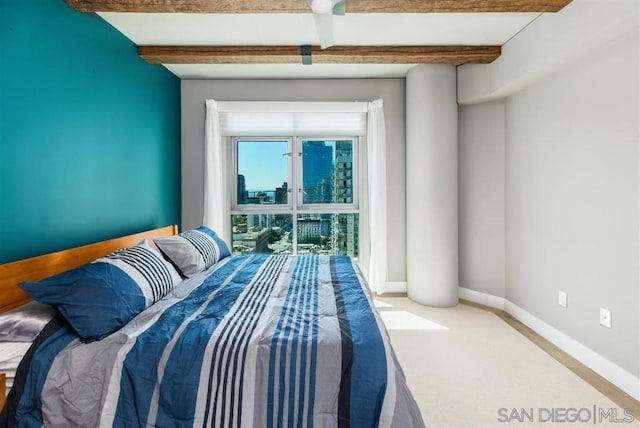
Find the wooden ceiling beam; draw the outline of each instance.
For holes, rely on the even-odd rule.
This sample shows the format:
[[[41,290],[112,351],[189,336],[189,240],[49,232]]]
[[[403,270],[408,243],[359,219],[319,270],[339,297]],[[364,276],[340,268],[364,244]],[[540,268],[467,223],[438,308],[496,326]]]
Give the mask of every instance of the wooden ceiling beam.
[[[436,63],[443,64],[490,63],[500,56],[501,47],[497,46],[336,46],[324,49],[314,46],[312,50],[312,63],[317,64],[405,64]],[[138,54],[149,63],[160,64],[302,64],[301,46],[138,46]]]
[[[263,14],[282,13],[310,13],[310,8],[307,0],[64,0],[71,6],[81,12],[130,12],[153,13],[216,13],[220,14],[239,13]],[[557,12],[573,0],[347,0],[346,7],[346,13],[455,13],[514,12]]]

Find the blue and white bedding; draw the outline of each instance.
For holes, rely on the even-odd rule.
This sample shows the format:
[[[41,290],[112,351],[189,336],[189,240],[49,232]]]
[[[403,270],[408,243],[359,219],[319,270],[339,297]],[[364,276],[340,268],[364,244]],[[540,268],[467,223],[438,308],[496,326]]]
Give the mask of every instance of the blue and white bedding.
[[[423,421],[392,350],[387,334],[375,310],[361,274],[348,257],[247,255],[226,258],[207,271],[181,282],[164,298],[145,310],[121,329],[100,341],[83,343],[58,316],[45,328],[24,360],[0,422],[21,427],[42,426],[132,427],[137,426],[292,427],[423,427]]]

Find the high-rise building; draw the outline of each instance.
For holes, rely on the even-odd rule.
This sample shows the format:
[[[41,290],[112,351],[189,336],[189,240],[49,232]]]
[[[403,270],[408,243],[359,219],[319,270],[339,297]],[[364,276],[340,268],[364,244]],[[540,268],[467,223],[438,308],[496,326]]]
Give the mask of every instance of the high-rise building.
[[[237,178],[237,203],[240,204],[245,204],[246,202],[246,196],[247,196],[245,179],[244,175],[239,174]]]
[[[299,218],[297,223],[298,243],[301,244],[320,244],[321,240],[321,222],[320,218]]]
[[[332,254],[337,255],[348,255],[354,257],[358,257],[358,214],[336,214],[333,219],[332,236]]]
[[[333,195],[335,203],[353,203],[353,148],[351,142],[339,141],[336,144],[336,149],[333,173]]]
[[[332,146],[327,144],[323,141],[308,141],[303,143],[303,184],[305,192],[304,199],[304,203],[332,203],[332,186],[334,155],[334,151]]]
[[[284,182],[282,186],[283,187],[277,187],[275,190],[275,204],[279,204],[286,205],[287,203],[287,199],[288,183]]]
[[[349,141],[337,141],[336,148],[335,161],[333,171],[333,194],[335,203],[346,204],[350,204],[354,202],[353,197],[353,144]],[[357,244],[358,239],[357,220],[357,216],[352,214],[334,215],[331,240],[332,244],[332,250],[333,254],[356,256],[358,251]]]

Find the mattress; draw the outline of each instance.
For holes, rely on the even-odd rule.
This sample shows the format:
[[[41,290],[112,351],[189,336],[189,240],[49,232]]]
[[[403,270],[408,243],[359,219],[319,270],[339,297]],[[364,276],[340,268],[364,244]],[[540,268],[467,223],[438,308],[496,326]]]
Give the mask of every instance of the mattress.
[[[354,262],[349,257],[246,255],[227,258],[205,273],[183,281],[167,296],[141,313],[117,332],[99,341],[84,344],[63,322],[56,326],[49,325],[37,340],[22,373],[18,373],[22,394],[3,415],[9,424],[19,420],[23,426],[155,426],[277,427],[281,426],[422,427],[424,423],[391,347],[386,331],[372,303],[366,283]]]

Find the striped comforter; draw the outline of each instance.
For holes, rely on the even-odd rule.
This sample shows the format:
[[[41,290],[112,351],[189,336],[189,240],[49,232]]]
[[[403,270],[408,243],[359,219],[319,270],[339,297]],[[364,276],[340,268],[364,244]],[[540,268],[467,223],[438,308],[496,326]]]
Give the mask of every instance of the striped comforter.
[[[364,280],[349,257],[248,255],[226,258],[204,275],[186,280],[164,298],[143,312],[119,331],[100,341],[83,343],[61,322],[54,322],[47,327],[24,361],[19,386],[12,391],[10,417],[20,426],[118,426],[315,427],[423,427],[421,415],[407,387],[383,326],[372,305]]]

